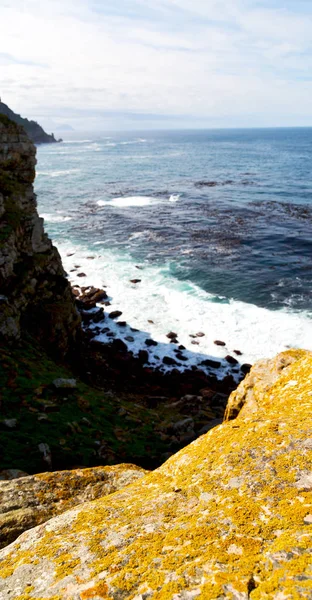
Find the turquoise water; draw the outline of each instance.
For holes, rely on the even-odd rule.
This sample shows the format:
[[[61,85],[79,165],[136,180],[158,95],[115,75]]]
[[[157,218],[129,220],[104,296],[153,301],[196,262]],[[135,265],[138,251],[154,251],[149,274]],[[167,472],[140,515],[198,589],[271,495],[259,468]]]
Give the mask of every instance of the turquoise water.
[[[213,346],[213,338],[225,337],[228,351],[239,344],[249,360],[272,354],[290,345],[312,347],[311,295],[312,283],[311,261],[312,249],[312,129],[274,129],[268,130],[221,130],[197,132],[132,132],[104,135],[74,135],[62,144],[39,146],[36,187],[39,210],[44,217],[48,231],[60,249],[68,272],[73,281],[82,283],[76,277],[82,265],[88,283],[107,284],[112,296],[112,306],[123,309],[125,317],[135,326],[164,341],[166,330],[179,327],[181,341],[191,349],[189,336],[195,329],[206,330],[195,351],[222,356],[223,351]],[[139,274],[141,281],[136,287],[128,281]],[[134,351],[143,340],[136,340],[131,346]]]

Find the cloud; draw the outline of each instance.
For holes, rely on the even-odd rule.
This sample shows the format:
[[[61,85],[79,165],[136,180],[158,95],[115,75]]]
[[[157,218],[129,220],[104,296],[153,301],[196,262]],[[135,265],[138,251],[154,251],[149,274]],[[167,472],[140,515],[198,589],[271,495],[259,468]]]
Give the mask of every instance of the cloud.
[[[5,66],[17,64],[29,66],[32,66],[40,68],[48,68],[48,65],[46,65],[36,62],[29,60],[25,60],[21,58],[17,58],[8,53],[0,52],[0,65]]]
[[[0,88],[3,99],[19,112],[31,117],[62,118],[62,110],[67,122],[75,121],[75,128],[79,127],[79,110],[85,126],[98,118],[99,126],[109,120],[113,127],[138,120],[151,125],[162,121],[168,125],[179,123],[211,125],[279,125],[312,124],[310,114],[312,51],[311,43],[312,7],[301,0],[262,0],[129,0],[53,0],[17,0],[0,6],[1,37],[0,42]]]

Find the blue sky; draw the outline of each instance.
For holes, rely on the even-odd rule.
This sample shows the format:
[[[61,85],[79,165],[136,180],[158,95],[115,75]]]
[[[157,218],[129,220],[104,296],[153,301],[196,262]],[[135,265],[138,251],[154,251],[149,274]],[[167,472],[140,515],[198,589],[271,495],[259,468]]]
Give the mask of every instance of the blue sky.
[[[24,115],[37,119],[50,129],[66,122],[79,130],[196,127],[312,126],[311,102],[312,92],[312,4],[310,0],[110,0],[0,0],[0,95],[11,107]]]

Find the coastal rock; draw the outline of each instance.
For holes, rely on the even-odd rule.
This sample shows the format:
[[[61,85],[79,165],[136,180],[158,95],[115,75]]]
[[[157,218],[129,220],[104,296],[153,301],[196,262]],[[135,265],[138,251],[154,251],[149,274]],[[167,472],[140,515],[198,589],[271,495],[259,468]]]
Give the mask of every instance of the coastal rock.
[[[113,312],[109,313],[109,318],[111,319],[115,319],[122,315],[122,312],[117,310],[115,311],[111,311]]]
[[[122,464],[117,466],[108,466],[40,474],[29,476],[24,476],[8,481],[0,481],[0,548],[4,547],[16,539],[21,533],[46,521],[52,517],[58,515],[75,506],[84,502],[88,502],[115,492],[143,476],[147,472],[142,469],[133,465]]]
[[[7,600],[22,598],[68,600],[95,598],[148,598],[157,600],[203,598],[210,600],[246,600],[312,598],[311,552],[312,536],[311,523],[312,483],[311,467],[312,455],[312,353],[293,351],[293,362],[279,371],[279,377],[257,398],[257,413],[242,410],[237,418],[219,425],[170,458],[163,466],[115,494],[81,505],[25,533],[0,553],[0,590]]]
[[[35,175],[36,149],[21,126],[17,125],[0,113],[0,293],[7,298],[7,303],[0,309],[0,336],[7,344],[20,339],[23,331],[29,333],[41,341],[50,353],[59,356],[65,355],[76,338],[79,330],[80,320],[69,285],[64,272],[59,254],[43,230],[43,219],[38,216],[33,185]]]
[[[230,395],[226,409],[225,416],[225,420],[230,420],[235,418],[243,408],[243,412],[253,412],[257,411],[259,403],[265,395],[276,382],[284,370],[302,357],[309,353],[303,350],[292,349],[279,354],[275,358],[257,361],[250,372],[235,391]]]
[[[170,331],[172,332],[170,332],[165,336],[168,338],[172,340],[172,339],[175,340],[176,340],[176,339],[178,336],[178,334],[174,332]]]

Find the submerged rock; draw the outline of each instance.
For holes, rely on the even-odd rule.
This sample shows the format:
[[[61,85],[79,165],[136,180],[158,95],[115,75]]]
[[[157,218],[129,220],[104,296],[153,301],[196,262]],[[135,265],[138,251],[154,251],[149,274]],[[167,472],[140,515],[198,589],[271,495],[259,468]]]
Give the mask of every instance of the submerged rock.
[[[276,373],[273,367],[271,380],[266,382],[256,399],[256,406],[245,405],[237,418],[221,424],[170,458],[163,466],[115,494],[81,505],[29,531],[0,553],[0,589],[8,600],[18,597],[40,599],[154,598],[158,600],[202,598],[209,600],[246,600],[311,598],[312,590],[311,551],[312,457],[312,353],[291,351],[290,357],[293,362]],[[244,381],[237,393],[243,393]],[[281,355],[282,362],[289,358]]]

